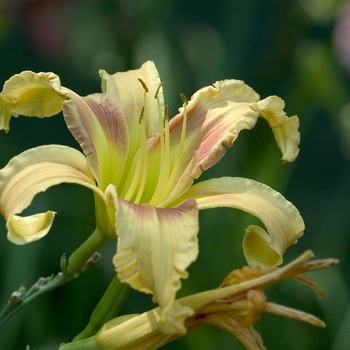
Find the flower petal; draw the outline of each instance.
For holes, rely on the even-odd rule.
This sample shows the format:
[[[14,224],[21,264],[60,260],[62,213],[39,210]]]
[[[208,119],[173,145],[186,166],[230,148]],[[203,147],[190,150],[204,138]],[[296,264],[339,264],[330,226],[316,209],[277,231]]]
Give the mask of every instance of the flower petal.
[[[141,112],[144,106],[143,118],[146,120],[146,133],[147,139],[153,137],[159,130],[159,113],[157,101],[154,97],[158,89],[158,97],[160,104],[161,115],[163,115],[164,105],[164,101],[162,87],[159,88],[161,82],[159,76],[158,72],[153,62],[148,61],[142,65],[140,69],[132,70],[125,72],[120,72],[110,75],[101,69],[100,74],[102,81],[102,92],[115,99],[120,106],[125,115],[129,130],[129,133],[134,136],[130,141],[130,151],[133,156],[139,147],[139,136],[140,132],[139,123]],[[145,101],[145,90],[138,79],[143,81],[148,90]]]
[[[13,110],[13,106],[9,104],[8,104],[1,99],[1,93],[0,95],[0,130],[5,130],[5,132],[8,132],[10,128],[9,127],[10,120],[12,116],[17,117],[18,117],[18,114]]]
[[[276,250],[272,244],[272,238],[265,230],[258,226],[254,225],[250,225],[246,230],[243,242],[243,247],[244,251],[248,264],[253,265],[258,263],[262,265],[272,266],[281,264],[283,262],[281,254]]]
[[[85,157],[79,152],[69,147],[54,145],[34,148],[26,151],[11,159],[9,163],[0,171],[0,212],[4,217],[7,222],[8,234],[9,240],[17,244],[24,244],[41,238],[48,232],[52,224],[54,213],[50,211],[24,218],[21,218],[15,214],[20,213],[29,206],[35,195],[46,190],[48,188],[63,182],[70,183],[76,183],[87,187],[97,192],[103,198],[104,194],[95,187],[93,178],[90,172]]]
[[[31,117],[35,116],[40,118],[53,116],[62,110],[62,102],[69,90],[61,86],[59,77],[53,73],[36,73],[29,71],[25,71],[15,75],[5,82],[3,90],[0,94],[0,130],[4,129],[7,133],[9,129],[9,123],[11,116],[17,117],[20,115]]]
[[[130,284],[133,288],[143,292],[153,294],[153,301],[158,303],[162,310],[161,317],[162,331],[168,334],[186,332],[183,323],[185,318],[192,314],[192,310],[175,303],[175,294],[181,285],[180,278],[187,278],[188,274],[186,270],[190,263],[196,259],[198,252],[197,234],[198,230],[198,211],[195,201],[191,200],[181,203],[178,207],[161,209],[148,205],[138,205],[119,199],[116,204],[117,210],[116,216],[118,240],[117,253],[113,259],[116,270],[121,281]]]
[[[104,191],[109,184],[112,183],[118,186],[122,176],[128,154],[129,135],[124,115],[117,103],[111,97],[101,94],[96,94],[85,97],[81,97],[75,93],[71,93],[63,104],[64,117],[68,127],[73,135],[79,143],[88,159],[90,167],[99,185],[99,188]]]
[[[275,95],[259,102],[259,95],[242,81],[234,80],[217,81],[213,86],[209,86],[201,89],[194,94],[186,107],[187,121],[186,138],[183,147],[181,143],[181,136],[184,119],[185,107],[179,109],[180,113],[169,121],[170,134],[170,168],[174,169],[175,162],[179,162],[172,193],[166,195],[167,200],[160,204],[162,207],[166,205],[184,192],[202,172],[217,163],[225,155],[225,147],[231,147],[238,136],[240,131],[246,129],[252,129],[255,125],[258,117],[261,116],[266,119],[273,130],[277,143],[282,152],[284,162],[291,161],[297,156],[300,137],[298,130],[298,117],[288,118],[283,110],[284,102]],[[158,136],[149,142],[149,152],[148,159],[150,171],[156,172],[158,168],[154,165],[159,158],[160,146],[160,140]],[[150,174],[149,179],[157,178]],[[148,184],[148,188],[152,185]]]
[[[159,330],[160,310],[157,308],[139,315],[124,315],[109,321],[100,329],[96,335],[96,342],[98,345],[98,349],[109,350],[146,350],[157,349],[169,342],[179,337],[177,336],[164,334]]]
[[[234,80],[225,80],[204,88],[196,92],[186,106],[179,109],[180,113],[171,119],[169,123],[170,134],[169,159],[171,172],[175,172],[173,183],[164,194],[165,201],[158,206],[165,206],[185,191],[202,172],[217,163],[225,153],[224,145],[230,148],[241,130],[253,128],[260,113],[250,108],[250,104],[259,100],[259,95],[242,81]],[[154,139],[149,141],[149,147],[148,160],[150,172],[148,179],[157,179],[156,172],[160,169],[156,165],[160,158],[160,138],[158,134]],[[182,141],[182,135],[185,118],[187,123],[185,141]],[[146,185],[147,189],[151,187],[151,183]]]
[[[302,236],[304,228],[304,223],[297,209],[279,193],[264,184],[252,180],[241,178],[236,178],[224,177],[209,180],[198,183],[194,185],[180,198],[172,204],[191,198],[196,199],[199,209],[205,209],[217,207],[230,207],[239,209],[247,212],[259,218],[264,224],[267,229],[268,233],[262,233],[262,229],[257,230],[253,227],[248,228],[245,237],[243,246],[245,256],[249,264],[270,265],[282,264],[282,257],[289,246],[295,243]]]
[[[51,211],[47,211],[46,213],[42,213],[33,215],[28,217],[22,217],[17,215],[13,215],[6,225],[8,232],[8,239],[13,243],[20,245],[34,241],[39,239],[45,236],[52,225],[55,216],[55,212]]]
[[[297,116],[287,117],[284,111],[285,104],[283,100],[276,96],[271,96],[258,102],[257,105],[261,115],[269,124],[274,134],[276,142],[282,153],[282,162],[285,163],[295,160],[299,152],[298,146],[300,141],[300,134],[298,130],[299,126],[299,120]]]

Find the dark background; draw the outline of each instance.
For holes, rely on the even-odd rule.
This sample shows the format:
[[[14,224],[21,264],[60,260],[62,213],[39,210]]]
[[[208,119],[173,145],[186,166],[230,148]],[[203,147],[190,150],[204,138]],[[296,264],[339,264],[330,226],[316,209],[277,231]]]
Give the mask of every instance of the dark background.
[[[261,119],[254,130],[242,132],[239,138],[220,163],[203,174],[202,178],[227,175],[248,177],[265,183],[284,194],[300,211],[306,223],[305,236],[284,255],[286,263],[310,247],[319,258],[332,257],[340,259],[340,265],[311,274],[326,292],[326,299],[319,301],[315,292],[297,282],[286,281],[267,289],[269,300],[310,312],[325,320],[328,327],[322,330],[303,324],[265,314],[256,326],[269,350],[279,349],[336,350],[347,349],[350,342],[349,274],[350,222],[350,107],[349,102],[350,42],[350,13],[347,1],[325,0],[244,0],[188,1],[182,0],[89,0],[85,1],[43,0],[0,0],[0,82],[23,70],[52,71],[59,75],[63,85],[82,95],[100,91],[98,69],[102,68],[111,73],[139,67],[146,59],[154,60],[165,83],[165,98],[170,107],[170,115],[174,115],[181,103],[179,92],[189,97],[199,88],[225,78],[242,79],[263,97],[276,94],[285,100],[287,114],[300,117],[302,139],[300,155],[293,164],[283,165],[279,162],[280,155],[267,124]],[[89,190],[71,185],[61,185],[37,196],[27,213],[54,210],[58,213],[51,231],[44,239],[25,246],[16,246],[6,240],[5,220],[0,219],[0,300],[5,301],[9,294],[23,283],[28,287],[41,276],[47,276],[59,270],[59,259],[63,253],[70,254],[94,229],[93,197]],[[27,344],[38,350],[58,349],[60,342],[69,341],[85,327],[89,316],[114,273],[111,258],[115,251],[115,242],[102,248],[103,258],[79,278],[37,300],[6,323],[0,330],[0,349],[24,349]],[[241,244],[245,228],[257,219],[234,210],[216,209],[200,213],[200,257],[189,268],[190,275],[178,295],[182,296],[216,287],[230,271],[245,264]],[[24,118],[12,119],[10,134],[0,133],[0,167],[5,166],[10,158],[28,148],[43,144],[56,143],[78,147],[60,116],[48,119]],[[195,332],[173,343],[166,345],[164,349],[244,349],[229,333],[209,326],[205,326]],[[140,313],[152,307],[150,297],[133,291],[124,309],[124,313]]]

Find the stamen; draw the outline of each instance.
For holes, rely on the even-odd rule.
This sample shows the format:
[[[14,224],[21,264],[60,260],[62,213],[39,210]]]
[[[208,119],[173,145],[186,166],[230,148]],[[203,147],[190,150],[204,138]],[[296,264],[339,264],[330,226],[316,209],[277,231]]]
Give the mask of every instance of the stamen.
[[[163,123],[165,124],[166,121],[169,121],[168,106],[169,105],[165,105],[164,108],[164,114]]]
[[[181,184],[177,189],[177,193],[182,193],[186,190],[188,186],[189,180],[190,179],[194,168],[196,163],[197,153],[197,151],[195,151],[191,160],[191,162],[187,173],[186,176],[181,183]],[[163,202],[159,203],[159,206],[164,207],[166,206],[173,201],[174,198],[165,198]]]
[[[145,82],[140,78],[138,78],[139,81],[142,85],[145,91],[145,92],[149,92],[149,91]]]
[[[161,82],[157,88],[154,96],[155,99],[158,99],[158,94],[160,90],[160,89],[164,84],[164,82]]]
[[[144,190],[147,176],[147,146],[146,131],[145,122],[143,118],[141,121],[141,132],[140,139],[141,137],[140,144],[140,148],[139,155],[141,160],[139,161],[141,168],[141,179],[139,187],[136,198],[135,197],[134,203],[138,204],[139,203]]]
[[[140,125],[142,118],[143,120],[144,111],[144,107],[143,105],[140,115],[139,119],[139,123]]]
[[[158,95],[160,87],[164,84],[162,82],[158,87],[158,88],[154,97],[157,99],[158,115],[159,128],[160,146],[160,163],[159,176],[155,191],[154,192],[150,201],[150,204],[157,204],[161,199],[163,194],[164,188],[166,185],[169,177],[170,165],[170,139],[169,135],[168,114],[168,107],[166,104],[164,107],[164,111],[162,114],[160,100]]]
[[[182,93],[180,93],[180,97],[184,104],[187,106],[189,102],[188,101],[188,100],[184,94]]]

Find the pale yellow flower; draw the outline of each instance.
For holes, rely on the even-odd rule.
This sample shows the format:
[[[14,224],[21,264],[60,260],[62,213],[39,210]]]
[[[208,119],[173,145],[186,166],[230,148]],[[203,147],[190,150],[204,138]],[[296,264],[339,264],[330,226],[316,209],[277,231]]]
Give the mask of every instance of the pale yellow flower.
[[[40,146],[26,151],[12,159],[0,172],[0,212],[6,220],[9,240],[21,245],[39,239],[48,233],[56,213],[50,211],[27,217],[18,216],[29,205],[36,194],[62,182],[76,183],[90,188],[95,194],[96,221],[98,236],[96,244],[103,244],[103,238],[117,238],[117,252],[113,261],[120,280],[143,292],[153,294],[153,300],[161,306],[161,323],[167,333],[179,333],[182,329],[181,322],[172,322],[170,315],[175,311],[181,321],[191,314],[191,309],[175,302],[175,295],[181,284],[180,279],[187,277],[187,268],[198,256],[198,210],[223,206],[241,209],[259,218],[268,231],[253,225],[247,229],[243,245],[247,262],[269,265],[281,264],[284,251],[303,234],[304,223],[297,209],[280,194],[267,186],[249,179],[225,177],[212,179],[193,184],[203,171],[217,163],[225,153],[225,147],[231,147],[241,130],[253,128],[259,116],[267,121],[272,130],[284,162],[294,161],[298,153],[299,136],[297,116],[289,118],[283,111],[284,102],[274,95],[260,100],[259,95],[240,80],[219,81],[196,92],[189,101],[182,97],[184,103],[176,116],[168,120],[167,108],[164,104],[162,87],[157,70],[152,62],[147,62],[139,69],[110,75],[101,70],[102,93],[82,97],[61,85],[59,77],[53,73],[35,73],[28,71],[14,76],[7,81],[0,96],[0,129],[8,131],[11,116],[50,117],[62,111],[67,125],[85,154],[68,147],[57,145]]]

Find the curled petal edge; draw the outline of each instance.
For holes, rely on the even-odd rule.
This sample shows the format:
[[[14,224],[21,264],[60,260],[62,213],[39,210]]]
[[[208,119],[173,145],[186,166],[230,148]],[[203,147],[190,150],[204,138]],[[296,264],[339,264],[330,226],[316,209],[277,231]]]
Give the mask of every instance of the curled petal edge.
[[[264,118],[268,123],[272,130],[277,144],[282,154],[282,158],[281,159],[282,163],[286,163],[294,161],[298,155],[299,151],[298,146],[300,142],[300,134],[298,130],[299,126],[299,120],[297,116],[288,117],[284,111],[285,104],[283,100],[276,96],[270,96],[256,103],[253,108],[257,108],[260,112],[260,116]]]
[[[48,211],[45,213],[41,213],[26,217],[22,217],[17,215],[14,215],[7,221],[6,226],[8,230],[7,237],[11,242],[18,245],[22,245],[28,243],[38,240],[43,237],[47,234],[51,227],[56,213],[52,211]]]
[[[68,147],[55,145],[37,147],[26,151],[11,159],[9,163],[0,171],[0,212],[4,217],[7,222],[8,237],[11,242],[18,244],[25,244],[39,239],[46,235],[52,225],[55,213],[52,210],[45,213],[41,213],[26,217],[16,215],[20,213],[30,205],[33,199],[38,193],[46,191],[48,188],[61,183],[75,183],[89,188],[94,191],[96,204],[99,208],[103,206],[106,213],[107,201],[103,192],[96,187],[85,158],[83,154],[76,150]]]
[[[272,246],[271,237],[265,230],[260,227],[256,225],[250,225],[245,232],[244,239],[242,244],[244,252],[245,257],[249,265],[253,265],[274,266],[282,264],[283,258],[280,252],[279,252]]]

